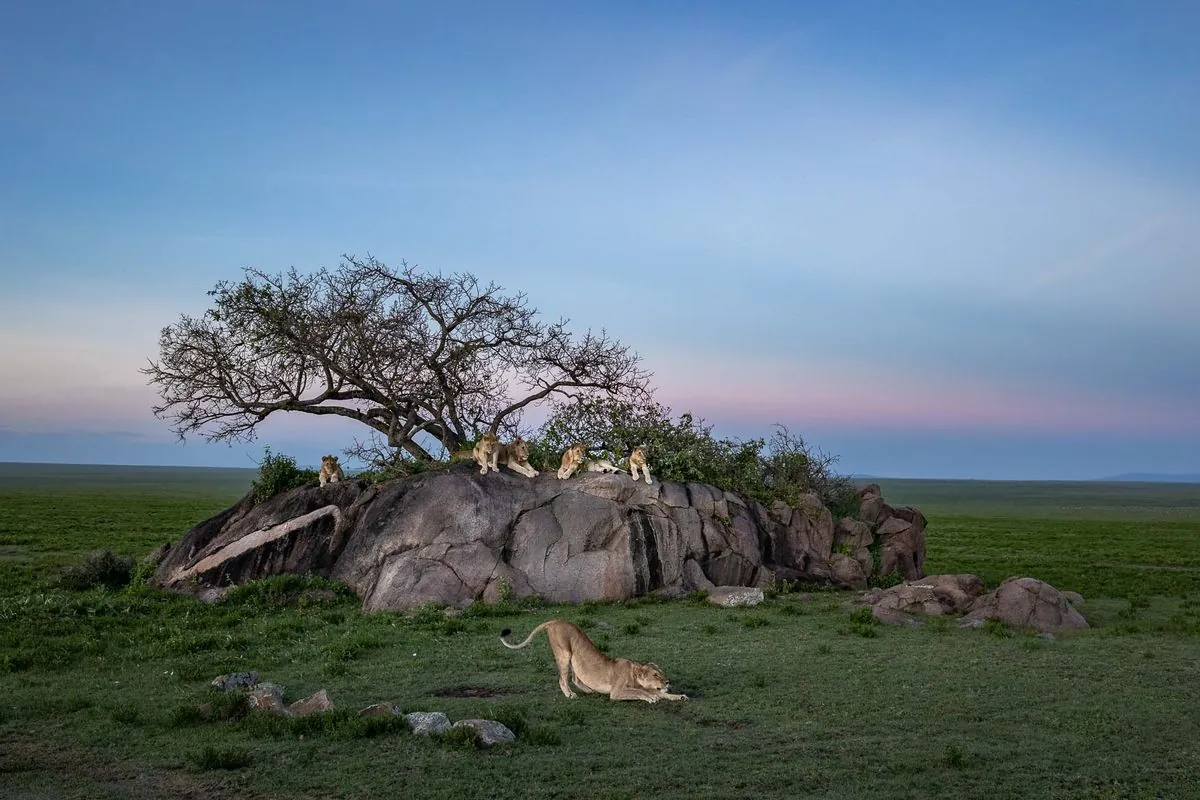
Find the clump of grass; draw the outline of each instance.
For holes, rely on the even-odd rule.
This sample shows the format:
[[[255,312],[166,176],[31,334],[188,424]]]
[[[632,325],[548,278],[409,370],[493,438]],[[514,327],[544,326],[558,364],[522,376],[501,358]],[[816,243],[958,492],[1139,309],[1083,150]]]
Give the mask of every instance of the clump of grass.
[[[981,629],[990,635],[1002,638],[1011,638],[1013,634],[1012,630],[1002,621],[998,619],[987,619]]]
[[[526,729],[520,740],[526,744],[536,746],[558,746],[562,744],[562,739],[558,731],[549,726],[543,725],[533,725]]]
[[[707,635],[714,635],[718,633],[719,629],[717,625],[713,623],[705,623],[700,627],[701,632]]]
[[[277,611],[282,608],[294,606],[305,608],[314,605],[313,593],[318,591],[333,592],[338,599],[351,600],[355,597],[352,590],[343,583],[329,579],[310,575],[281,574],[247,582],[230,590],[220,601],[220,606],[263,612]]]
[[[101,587],[112,590],[119,589],[129,584],[133,570],[133,559],[129,557],[119,556],[108,549],[101,549],[88,554],[80,565],[69,566],[63,569],[59,581],[65,588],[80,591]]]
[[[190,761],[197,771],[226,770],[240,769],[250,765],[252,760],[248,752],[242,748],[230,747],[216,747],[210,745],[191,757]]]
[[[904,582],[904,578],[897,572],[894,571],[886,575],[873,575],[868,578],[868,586],[872,588],[878,588],[885,589],[890,588]]]
[[[869,606],[863,606],[851,613],[849,626],[841,632],[853,634],[867,638],[876,638],[879,634],[877,629],[880,623],[873,615]]]
[[[769,620],[765,617],[760,615],[749,615],[743,618],[742,623],[745,628],[751,629],[769,626],[770,624]]]
[[[179,705],[172,714],[171,723],[173,727],[185,727],[201,724],[237,720],[246,716],[250,710],[247,691],[241,690],[225,692],[211,688],[202,702]]]
[[[685,594],[684,601],[692,603],[702,603],[706,602],[709,595],[708,591],[703,589],[697,589]]]
[[[833,651],[830,644],[824,642],[819,644],[816,649],[816,653],[820,655],[827,655]]]
[[[641,631],[642,626],[636,622],[625,624],[622,629],[625,634],[632,636],[638,635]]]
[[[940,758],[940,762],[943,766],[956,769],[964,766],[966,762],[966,757],[963,751],[958,747],[954,745],[947,745],[943,750]]]
[[[431,734],[430,738],[448,748],[472,750],[478,749],[481,745],[479,732],[470,726],[452,727],[440,734]]]

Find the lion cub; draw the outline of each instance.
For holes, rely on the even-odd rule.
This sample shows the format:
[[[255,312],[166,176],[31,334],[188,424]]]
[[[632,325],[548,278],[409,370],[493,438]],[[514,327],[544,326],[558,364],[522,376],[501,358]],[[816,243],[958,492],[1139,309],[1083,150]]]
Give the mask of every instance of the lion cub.
[[[494,433],[488,430],[475,445],[472,451],[473,458],[480,466],[480,474],[487,474],[489,467],[493,471],[498,472],[498,462],[500,447],[499,437]]]
[[[345,479],[344,473],[338,462],[338,457],[333,455],[322,456],[322,465],[319,472],[319,482],[322,487],[329,483],[335,483]]]
[[[589,472],[612,473],[620,473],[623,471],[609,460],[603,459],[588,459],[585,465],[585,471]]]
[[[633,449],[629,459],[631,475],[634,481],[638,481],[638,470],[641,469],[647,484],[651,483],[651,477],[647,462],[646,449],[644,445],[639,445]]]
[[[653,704],[661,699],[674,700],[687,700],[686,695],[668,693],[669,681],[659,666],[653,664],[637,662],[621,658],[613,659],[602,653],[579,627],[566,620],[554,619],[537,626],[520,644],[509,644],[505,639],[512,631],[506,628],[499,639],[508,649],[519,649],[528,645],[537,634],[545,628],[558,669],[560,689],[567,698],[577,697],[568,684],[569,679],[581,692],[608,694],[611,700],[641,700]]]
[[[584,444],[580,443],[575,443],[563,454],[560,467],[557,473],[557,477],[561,479],[568,479],[582,466],[586,458],[587,450]]]

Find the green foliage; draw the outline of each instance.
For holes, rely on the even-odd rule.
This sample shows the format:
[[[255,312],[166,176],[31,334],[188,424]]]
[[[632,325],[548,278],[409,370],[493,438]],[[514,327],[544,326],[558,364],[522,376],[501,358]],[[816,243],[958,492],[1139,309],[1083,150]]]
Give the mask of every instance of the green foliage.
[[[252,760],[248,752],[242,748],[232,747],[218,747],[210,745],[205,747],[198,753],[193,755],[190,760],[194,768],[199,771],[219,770],[235,770],[249,766]]]
[[[270,447],[266,447],[257,475],[252,484],[252,489],[256,502],[262,502],[268,498],[293,488],[305,485],[318,480],[317,470],[298,468],[296,458],[283,454],[272,454]]]
[[[575,442],[584,442],[591,454],[618,462],[639,445],[645,445],[654,474],[664,480],[705,483],[768,503],[778,499],[796,506],[804,493],[814,492],[836,517],[858,514],[858,493],[851,480],[832,471],[837,459],[808,446],[800,436],[792,433],[784,426],[778,424],[770,439],[743,440],[714,437],[711,426],[687,411],[673,420],[671,409],[656,403],[642,405],[600,397],[580,400],[559,406],[530,443],[547,464],[556,465],[563,452]]]
[[[872,574],[868,579],[868,583],[869,587],[887,589],[904,582],[903,576],[895,570],[885,575]]]
[[[250,581],[231,589],[220,601],[221,607],[235,607],[258,612],[272,612],[288,606],[308,607],[330,601],[321,599],[332,593],[334,602],[355,600],[355,596],[352,590],[341,582],[316,576],[285,573]]]
[[[117,555],[107,548],[89,553],[80,565],[70,566],[63,569],[60,575],[60,582],[66,588],[77,591],[81,591],[101,587],[112,590],[121,588],[129,584],[134,567],[133,558]]]

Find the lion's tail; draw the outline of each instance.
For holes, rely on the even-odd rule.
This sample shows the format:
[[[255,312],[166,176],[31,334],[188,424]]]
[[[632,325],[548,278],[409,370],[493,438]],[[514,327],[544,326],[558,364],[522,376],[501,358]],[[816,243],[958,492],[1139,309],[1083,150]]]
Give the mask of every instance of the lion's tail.
[[[555,620],[551,620],[541,624],[534,628],[524,641],[518,644],[510,644],[504,638],[512,633],[511,629],[506,628],[501,632],[500,640],[504,646],[510,649],[520,649],[528,645],[536,635],[551,624]]]

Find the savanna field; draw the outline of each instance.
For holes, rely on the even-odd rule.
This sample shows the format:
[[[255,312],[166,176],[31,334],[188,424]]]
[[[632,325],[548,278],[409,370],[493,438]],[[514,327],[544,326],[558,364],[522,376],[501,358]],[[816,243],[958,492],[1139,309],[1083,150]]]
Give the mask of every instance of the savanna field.
[[[213,606],[158,592],[137,579],[125,589],[71,589],[60,573],[100,547],[138,558],[239,499],[254,475],[248,470],[23,466],[0,464],[0,796],[7,798],[474,797],[1200,798],[1200,485],[880,480],[889,503],[918,505],[927,515],[927,573],[975,572],[992,588],[1009,575],[1029,575],[1082,594],[1089,630],[1048,639],[998,626],[963,631],[937,619],[916,630],[881,626],[847,603],[855,593],[783,587],[755,609],[724,609],[693,600],[550,606],[525,603],[469,608],[455,617],[433,607],[414,614],[360,613],[354,597],[327,581],[284,578],[248,585]],[[498,644],[499,631],[510,626],[519,637],[551,616],[572,619],[611,654],[660,664],[688,703],[614,703],[600,696],[562,697],[545,638],[515,653]],[[385,699],[408,711],[444,711],[453,719],[484,717],[503,721],[519,735],[517,743],[479,751],[468,739],[415,737],[393,718],[358,718],[356,710]],[[285,688],[289,702],[326,688],[337,710],[294,720],[248,712],[208,687],[216,675],[252,669]]]

